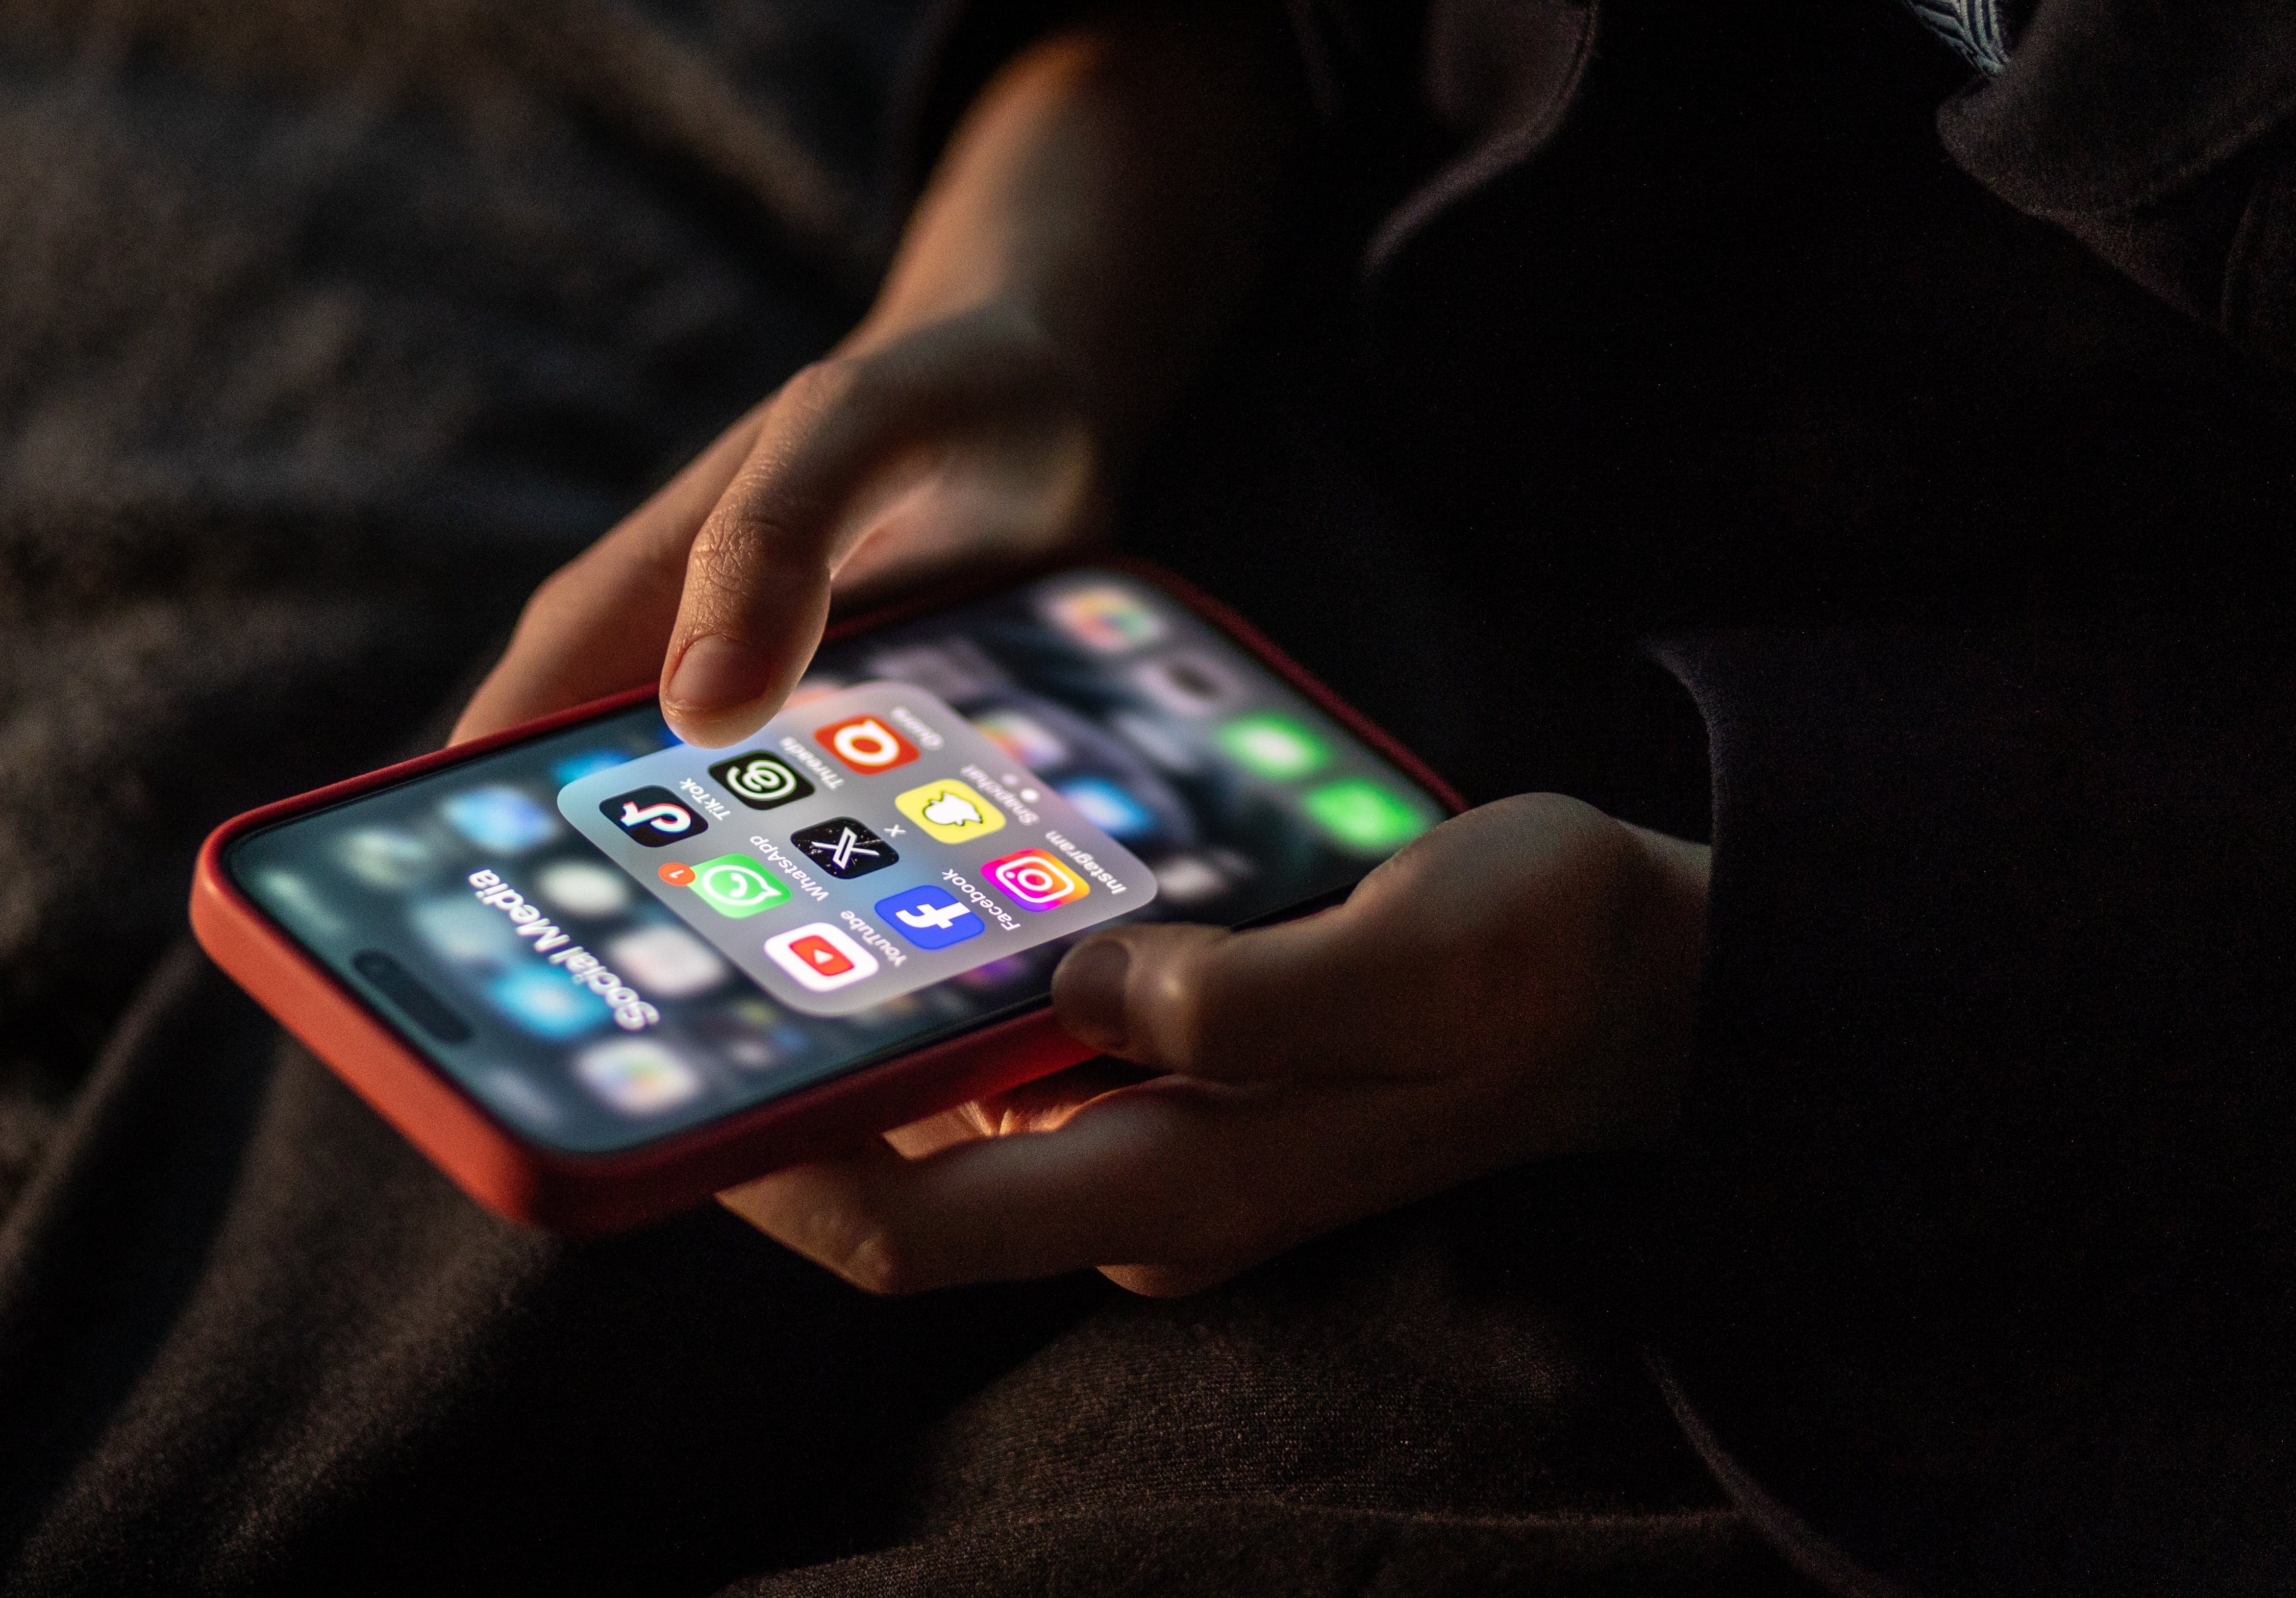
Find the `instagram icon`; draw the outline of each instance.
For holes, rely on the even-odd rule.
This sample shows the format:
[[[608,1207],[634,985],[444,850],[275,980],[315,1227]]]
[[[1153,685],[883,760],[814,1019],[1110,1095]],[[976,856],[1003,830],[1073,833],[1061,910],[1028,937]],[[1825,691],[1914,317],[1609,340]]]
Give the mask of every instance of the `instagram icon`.
[[[984,869],[990,878],[1025,910],[1042,912],[1085,897],[1089,886],[1067,867],[1042,851],[1030,848],[988,861]]]

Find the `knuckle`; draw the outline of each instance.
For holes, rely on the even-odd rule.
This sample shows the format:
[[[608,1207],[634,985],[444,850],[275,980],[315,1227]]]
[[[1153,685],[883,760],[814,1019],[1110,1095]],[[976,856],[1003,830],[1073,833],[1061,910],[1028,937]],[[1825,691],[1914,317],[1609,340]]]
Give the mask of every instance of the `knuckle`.
[[[1159,963],[1152,978],[1140,996],[1146,1010],[1147,1032],[1160,1065],[1186,1074],[1203,1063],[1217,1042],[1205,965],[1199,948],[1190,947],[1185,951],[1173,951]]]
[[[574,605],[579,596],[590,562],[589,553],[559,566],[537,584],[522,608],[522,618],[547,619]]]
[[[783,398],[807,412],[827,411],[861,397],[869,384],[873,364],[865,357],[832,354],[800,368],[783,384]]]

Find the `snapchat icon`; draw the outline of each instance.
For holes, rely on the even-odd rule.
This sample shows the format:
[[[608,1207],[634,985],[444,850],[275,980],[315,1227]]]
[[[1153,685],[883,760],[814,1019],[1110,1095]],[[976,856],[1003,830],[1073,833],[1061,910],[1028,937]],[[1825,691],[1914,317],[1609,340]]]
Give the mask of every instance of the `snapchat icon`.
[[[1005,817],[966,783],[953,778],[920,787],[899,795],[894,801],[898,809],[938,841],[953,844],[995,832],[1005,825]]]

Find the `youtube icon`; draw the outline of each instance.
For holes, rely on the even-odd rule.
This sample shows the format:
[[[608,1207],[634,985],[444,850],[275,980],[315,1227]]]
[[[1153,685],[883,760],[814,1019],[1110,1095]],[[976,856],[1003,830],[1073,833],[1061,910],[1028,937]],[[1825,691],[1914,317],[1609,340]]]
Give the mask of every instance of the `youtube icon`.
[[[816,922],[783,933],[765,942],[764,951],[779,968],[811,993],[828,993],[873,976],[880,969],[878,959],[840,928],[827,922]]]

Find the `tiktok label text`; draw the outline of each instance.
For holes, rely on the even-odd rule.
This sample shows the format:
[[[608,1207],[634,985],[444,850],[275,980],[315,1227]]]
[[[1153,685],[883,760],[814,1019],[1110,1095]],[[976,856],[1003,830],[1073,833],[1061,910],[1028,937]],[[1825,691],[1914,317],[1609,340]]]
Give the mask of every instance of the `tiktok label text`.
[[[612,1010],[617,1025],[628,1031],[636,1032],[660,1020],[659,1010],[621,978],[544,918],[541,912],[492,869],[480,869],[467,877],[480,902],[502,910],[512,923],[518,936],[535,938],[537,952],[548,952],[548,963],[562,968],[571,981],[600,996]]]
[[[731,813],[725,804],[691,777],[680,779],[678,787],[718,820],[729,820]]]

